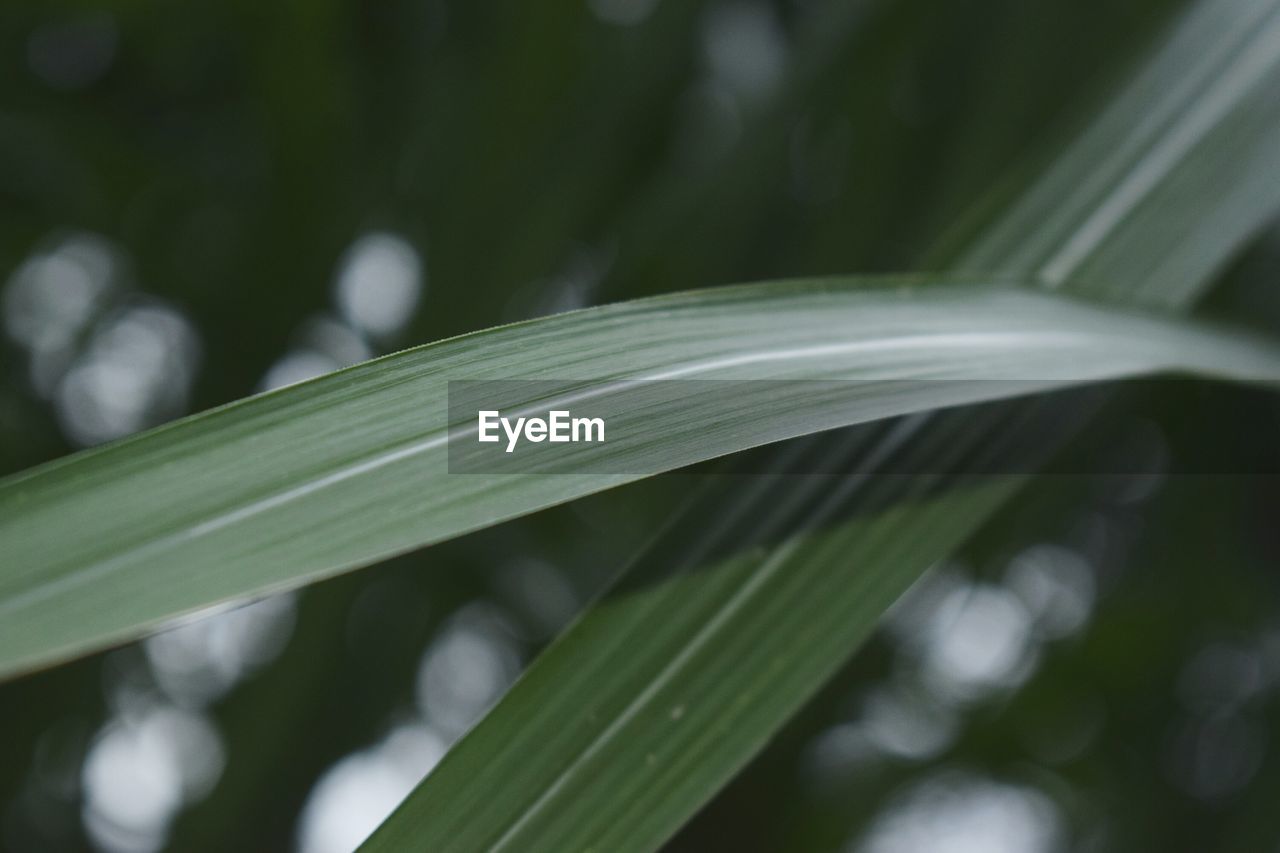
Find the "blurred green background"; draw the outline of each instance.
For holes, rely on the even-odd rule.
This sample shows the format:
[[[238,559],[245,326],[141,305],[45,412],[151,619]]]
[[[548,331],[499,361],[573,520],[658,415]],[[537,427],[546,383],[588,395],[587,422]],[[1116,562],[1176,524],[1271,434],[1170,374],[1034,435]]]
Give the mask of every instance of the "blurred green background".
[[[1046,160],[1182,4],[1165,0],[548,0],[544,2],[17,2],[0,9],[0,473],[9,473],[189,413],[396,349],[516,319],[652,293],[783,276],[921,269],[930,247],[1001,199],[1010,180]],[[1054,851],[1279,850],[1280,539],[1274,478],[1163,477],[1229,411],[1244,422],[1245,445],[1274,445],[1277,408],[1236,391],[1201,391],[1124,404],[1074,453],[1125,440],[1149,450],[1150,470],[1137,476],[1046,479],[917,590],[837,681],[671,843],[676,850]],[[305,590],[192,621],[150,640],[0,686],[0,846],[10,850],[350,850],[662,521],[683,485],[664,477],[540,514]],[[1216,289],[1211,311],[1277,329],[1280,229],[1258,238]]]

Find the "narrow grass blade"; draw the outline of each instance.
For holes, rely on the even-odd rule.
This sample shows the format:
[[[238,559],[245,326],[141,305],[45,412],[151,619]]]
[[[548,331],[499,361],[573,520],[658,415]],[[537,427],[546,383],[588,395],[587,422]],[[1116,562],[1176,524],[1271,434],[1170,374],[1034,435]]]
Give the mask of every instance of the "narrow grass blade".
[[[648,473],[814,430],[1046,387],[1068,380],[1095,380],[1183,369],[1244,380],[1280,376],[1278,351],[1256,340],[1033,292],[954,286],[876,288],[873,279],[768,284],[687,294],[580,312],[485,332],[414,350],[196,417],[116,445],[72,457],[0,483],[0,673],[13,673],[136,635],[166,618],[229,599],[302,583],[637,478],[638,473],[572,476],[448,474],[448,459],[447,380],[463,378],[678,378],[865,379],[840,386],[843,399],[766,396],[750,414],[750,430],[688,430],[686,424],[713,422],[721,413],[696,400],[656,407],[647,415],[651,442],[641,449],[603,444],[603,454],[629,452]],[[944,383],[884,387],[883,379],[1030,379],[1008,384]],[[589,446],[569,444],[564,459]]]

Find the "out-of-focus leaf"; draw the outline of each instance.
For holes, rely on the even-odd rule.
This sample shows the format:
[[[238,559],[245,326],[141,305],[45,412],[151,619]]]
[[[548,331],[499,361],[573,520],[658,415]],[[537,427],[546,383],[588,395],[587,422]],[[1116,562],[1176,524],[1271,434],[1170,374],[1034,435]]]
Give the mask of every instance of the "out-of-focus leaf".
[[[823,496],[809,483],[777,482],[722,509],[698,506],[685,522],[702,531],[692,552],[677,546],[692,534],[677,529],[627,572],[620,587],[605,597],[544,656],[366,844],[366,849],[653,849],[743,765],[864,639],[887,606],[933,562],[946,555],[1017,490],[1023,478],[988,478],[976,483],[859,477]],[[1185,308],[1204,290],[1212,273],[1280,207],[1280,100],[1280,3],[1208,0],[1193,8],[1150,60],[1070,148],[1000,216],[936,255],[959,267],[1012,270],[1040,276],[1049,286],[1139,303]],[[924,423],[908,422],[911,438],[894,433],[847,451],[874,471],[904,446],[930,460],[930,471],[1000,453],[1036,413],[1031,406],[997,418],[953,412]]]

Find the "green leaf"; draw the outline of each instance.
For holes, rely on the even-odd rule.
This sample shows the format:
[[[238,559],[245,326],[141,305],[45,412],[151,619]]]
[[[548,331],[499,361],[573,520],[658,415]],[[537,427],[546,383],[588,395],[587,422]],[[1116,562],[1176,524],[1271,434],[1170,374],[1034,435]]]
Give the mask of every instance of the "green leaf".
[[[133,636],[167,618],[232,598],[292,586],[637,478],[640,474],[531,475],[447,473],[450,429],[446,400],[447,380],[465,378],[743,378],[856,380],[806,396],[803,383],[769,383],[734,430],[702,430],[724,412],[724,395],[659,401],[646,413],[644,444],[562,445],[567,464],[579,453],[627,455],[641,472],[654,472],[809,431],[1050,387],[1067,380],[1098,380],[1175,369],[1248,380],[1280,376],[1280,352],[1249,338],[1027,291],[964,287],[873,287],[874,279],[768,284],[693,293],[574,313],[480,333],[413,350],[212,412],[100,450],[81,454],[0,483],[0,545],[7,557],[0,579],[0,672],[11,673]],[[1022,380],[1006,382],[885,383],[884,378]]]
[[[370,839],[364,849],[647,850],[659,846],[754,754],[862,642],[888,605],[931,564],[951,552],[1026,481],[1021,477],[901,478],[856,476],[829,494],[795,478],[767,481],[729,508],[715,495],[692,510],[546,653]],[[971,237],[963,233],[934,257],[957,268],[1009,270],[1039,277],[1046,287],[1138,304],[1185,308],[1203,292],[1212,274],[1280,207],[1280,101],[1280,3],[1208,1],[1195,6],[1124,90],[1012,205]],[[1028,425],[1045,426],[1035,405],[999,412],[955,412],[915,420],[860,447],[846,448],[861,470],[893,470],[882,461],[898,452],[919,453],[929,463],[914,470],[959,468],[1007,453]]]

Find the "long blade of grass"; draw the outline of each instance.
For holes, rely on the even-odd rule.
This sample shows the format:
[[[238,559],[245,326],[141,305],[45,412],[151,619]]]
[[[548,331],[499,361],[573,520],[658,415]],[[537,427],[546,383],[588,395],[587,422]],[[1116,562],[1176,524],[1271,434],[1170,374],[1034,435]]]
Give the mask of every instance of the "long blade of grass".
[[[696,507],[544,656],[372,837],[364,849],[654,849],[742,766],[865,638],[889,603],[935,561],[945,556],[1014,494],[1024,479],[858,478],[831,494],[805,494],[811,483],[776,481],[760,495],[714,496]],[[1280,101],[1280,3],[1200,2],[1105,111],[1004,214],[943,256],[959,267],[1015,270],[1039,276],[1052,288],[1178,308],[1191,304],[1226,258],[1280,207]],[[957,412],[906,425],[911,437],[890,434],[852,452],[862,470],[893,470],[887,461],[900,451],[922,454],[928,471],[1002,456],[1037,414],[1033,406],[993,415]]]
[[[563,444],[565,465],[588,448],[599,457],[630,451],[631,470],[653,472],[813,430],[1054,386],[1064,380],[1097,380],[1168,370],[1185,370],[1240,379],[1280,377],[1278,350],[1253,339],[1024,290],[949,287],[876,289],[870,281],[767,284],[694,293],[590,310],[484,332],[401,354],[197,417],[110,447],[69,458],[0,484],[0,673],[11,673],[134,635],[167,618],[234,597],[288,587],[639,477],[636,473],[569,476],[448,474],[449,417],[445,390],[449,379],[588,377],[594,381],[628,377],[858,379],[839,386],[839,397],[765,394],[739,430],[689,430],[687,424],[714,422],[723,398],[670,400],[646,412],[647,446]],[[1013,383],[883,383],[877,379],[1031,379]]]

